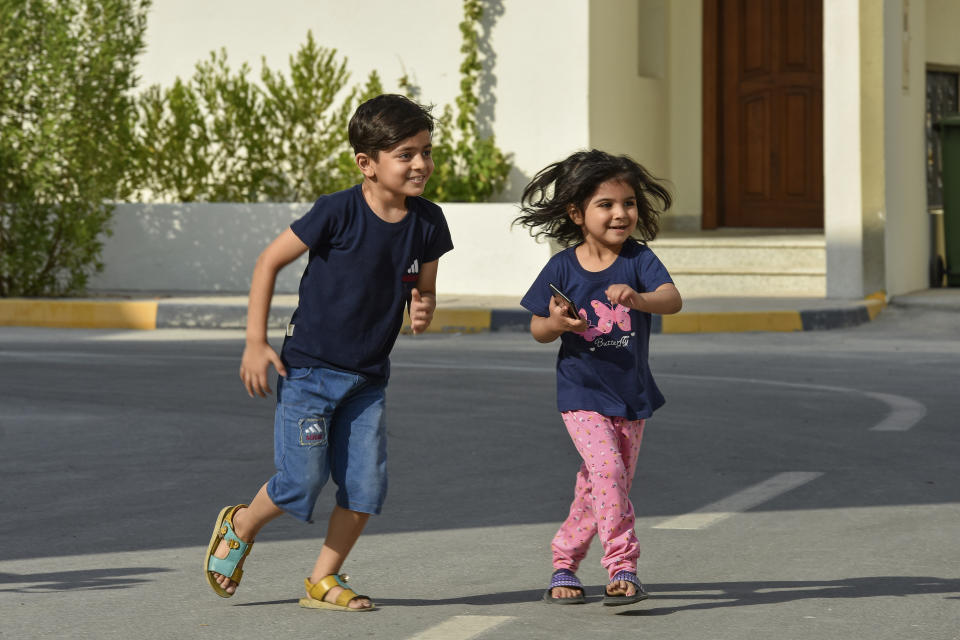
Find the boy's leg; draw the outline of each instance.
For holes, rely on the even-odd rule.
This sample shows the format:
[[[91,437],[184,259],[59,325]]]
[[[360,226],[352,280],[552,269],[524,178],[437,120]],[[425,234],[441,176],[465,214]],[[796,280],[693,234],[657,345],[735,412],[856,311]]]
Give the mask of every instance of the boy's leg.
[[[331,514],[326,538],[309,580],[315,584],[327,576],[339,572],[347,556],[362,532],[370,516],[380,512],[387,491],[386,461],[385,382],[366,382],[350,393],[338,406],[333,416],[330,429],[331,475],[338,488],[336,497],[337,505]],[[368,608],[373,605],[368,598],[356,598],[347,603],[350,608]],[[323,598],[333,603],[342,591],[342,587],[334,587]]]
[[[275,505],[267,493],[265,483],[258,492],[247,508],[237,510],[233,517],[234,531],[239,539],[245,542],[252,542],[262,527],[268,522],[285,513]],[[212,572],[217,582],[229,593],[235,593],[237,586],[229,577],[218,573]],[[222,540],[213,556],[220,558],[226,558],[230,550],[226,540]],[[238,566],[242,567],[243,561]]]
[[[310,582],[315,584],[328,575],[339,573],[343,563],[362,531],[369,518],[370,514],[348,510],[336,505],[331,514],[325,541],[310,577]],[[368,598],[356,598],[347,604],[352,608],[368,608],[372,604]],[[338,586],[330,590],[323,599],[333,604],[343,589]]]

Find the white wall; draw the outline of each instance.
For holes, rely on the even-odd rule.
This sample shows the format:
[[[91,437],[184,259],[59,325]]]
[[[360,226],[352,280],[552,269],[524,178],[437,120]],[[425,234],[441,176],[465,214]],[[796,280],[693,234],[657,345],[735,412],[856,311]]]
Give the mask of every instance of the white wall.
[[[114,212],[112,237],[104,238],[104,272],[91,279],[89,290],[94,291],[132,291],[186,293],[247,293],[256,258],[269,242],[309,208],[309,204],[193,204],[120,204]],[[535,242],[523,228],[510,228],[518,212],[516,205],[510,203],[442,205],[456,248],[441,259],[437,290],[445,295],[491,295],[522,296],[551,255],[550,246]],[[305,256],[278,274],[276,293],[296,293],[306,261]]]
[[[921,0],[892,0],[885,5],[885,160],[886,164],[885,289],[890,296],[928,288],[929,284],[927,267],[930,254],[930,222],[926,204],[926,147],[924,127],[925,109],[925,69],[926,37],[925,3]]]
[[[856,298],[865,295],[863,288],[862,170],[861,133],[860,43],[859,6],[855,0],[824,3],[824,61],[832,61],[824,66],[824,192],[827,273],[827,297]]]
[[[312,30],[317,43],[347,57],[353,83],[362,84],[371,70],[378,70],[387,91],[397,90],[396,81],[406,72],[422,89],[421,101],[438,105],[453,104],[459,88],[461,2],[450,0],[367,0],[361,4],[334,0],[285,0],[267,5],[259,0],[154,0],[148,19],[147,49],[140,62],[141,87],[158,83],[168,87],[176,77],[191,77],[196,62],[207,57],[210,51],[225,46],[232,69],[247,61],[258,79],[263,55],[272,69],[287,69],[289,58],[305,40],[308,29]],[[504,201],[516,201],[527,179],[543,167],[587,145],[587,36],[588,0],[524,0],[520,2],[489,0],[484,22],[491,26],[488,42],[493,58],[487,61],[487,74],[482,80],[481,109],[491,117],[498,147],[513,154],[516,167]]]

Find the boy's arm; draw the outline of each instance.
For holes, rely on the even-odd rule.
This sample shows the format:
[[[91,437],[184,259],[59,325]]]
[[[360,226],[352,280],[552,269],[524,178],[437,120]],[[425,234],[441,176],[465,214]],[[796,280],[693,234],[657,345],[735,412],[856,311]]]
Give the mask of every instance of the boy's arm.
[[[280,375],[286,375],[286,371],[278,354],[268,343],[267,334],[267,319],[274,290],[277,273],[288,264],[303,254],[309,248],[288,227],[258,257],[253,273],[249,296],[245,347],[240,368],[240,376],[248,393],[252,398],[256,393],[262,397],[272,392],[268,382],[268,367],[272,363]]]
[[[673,283],[663,283],[655,291],[641,293],[634,290],[626,284],[619,284],[611,285],[605,292],[611,304],[621,304],[636,310],[663,315],[677,313],[682,309],[682,297]]]
[[[540,343],[550,343],[567,331],[582,332],[588,328],[587,322],[582,318],[575,320],[567,312],[568,304],[559,301],[551,295],[549,302],[549,317],[545,317],[534,314],[531,319],[530,328],[531,335]]]
[[[412,291],[409,311],[411,322],[411,329],[414,334],[422,333],[427,329],[432,321],[436,305],[436,281],[439,259],[422,265],[420,271],[415,288]]]

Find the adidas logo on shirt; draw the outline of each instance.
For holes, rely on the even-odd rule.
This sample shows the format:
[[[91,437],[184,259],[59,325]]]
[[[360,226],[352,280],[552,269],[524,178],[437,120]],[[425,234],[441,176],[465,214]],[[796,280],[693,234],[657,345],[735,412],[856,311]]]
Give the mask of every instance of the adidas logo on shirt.
[[[411,265],[407,270],[406,274],[403,275],[402,280],[404,282],[416,282],[419,276],[419,262],[416,258]]]

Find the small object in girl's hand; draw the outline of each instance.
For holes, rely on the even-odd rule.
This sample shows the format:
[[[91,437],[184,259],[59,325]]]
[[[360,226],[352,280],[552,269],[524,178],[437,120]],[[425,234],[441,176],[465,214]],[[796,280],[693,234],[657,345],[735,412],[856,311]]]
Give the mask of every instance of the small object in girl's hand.
[[[576,306],[570,297],[565,294],[556,286],[552,283],[547,283],[554,295],[561,301],[567,303],[567,312],[573,319],[580,320],[580,318],[577,314]]]

